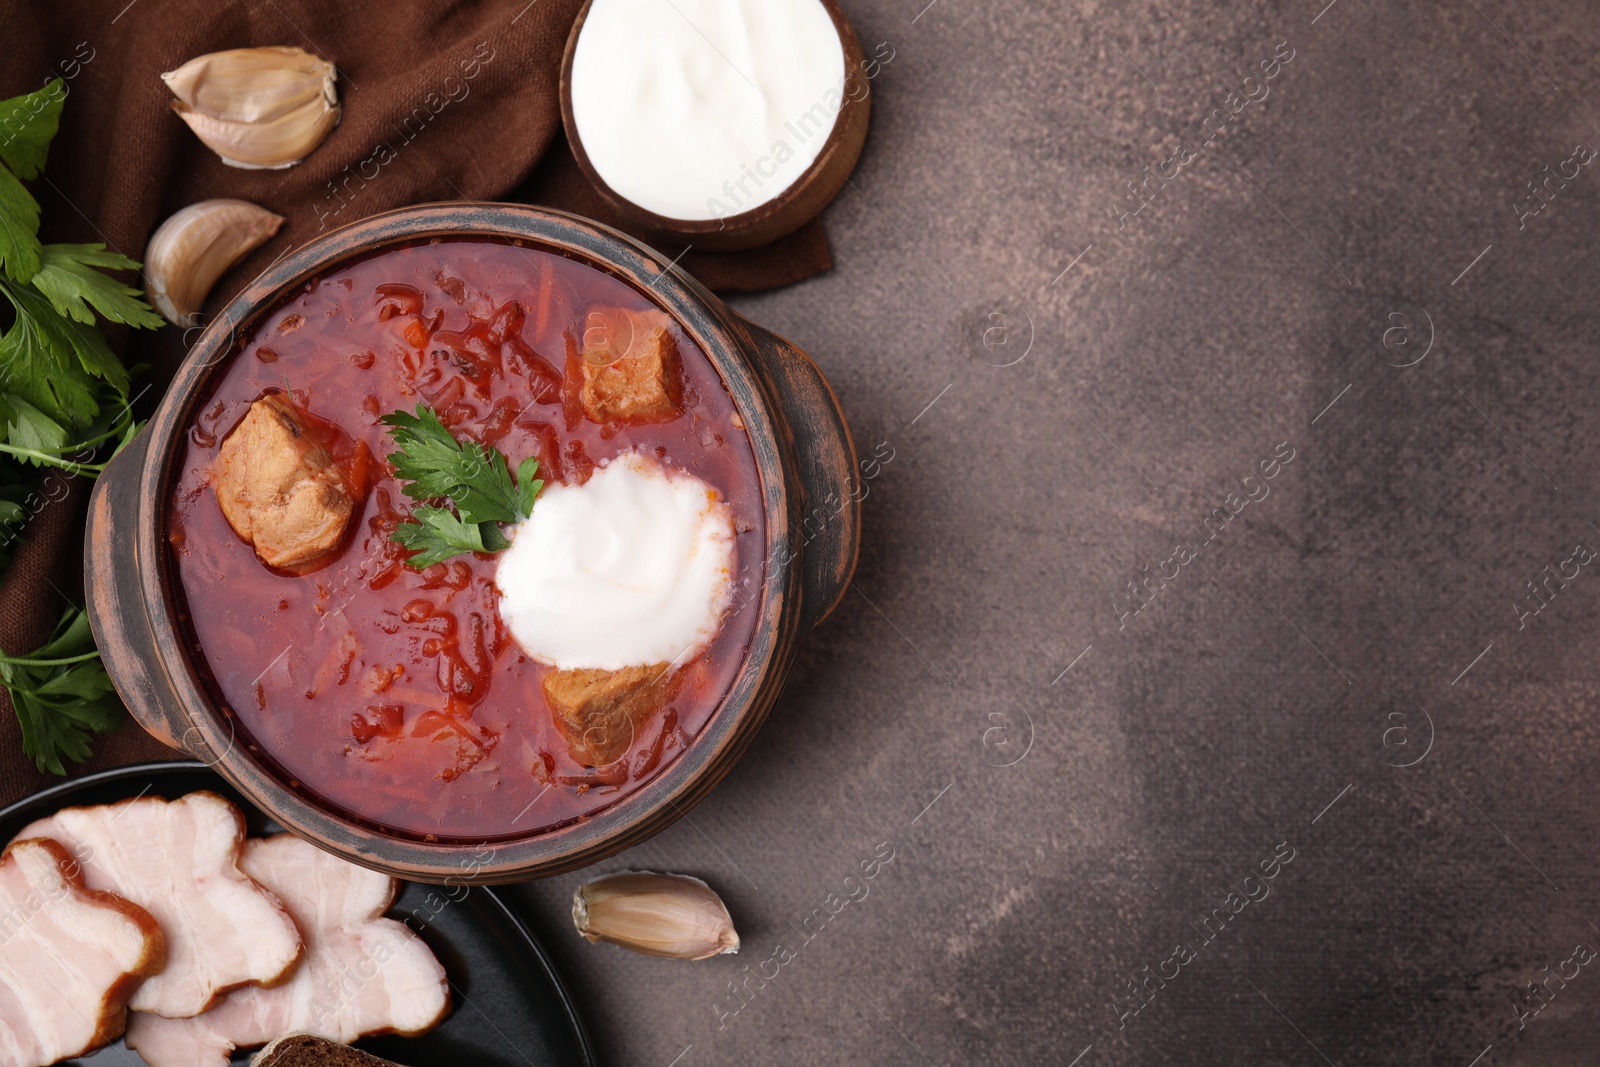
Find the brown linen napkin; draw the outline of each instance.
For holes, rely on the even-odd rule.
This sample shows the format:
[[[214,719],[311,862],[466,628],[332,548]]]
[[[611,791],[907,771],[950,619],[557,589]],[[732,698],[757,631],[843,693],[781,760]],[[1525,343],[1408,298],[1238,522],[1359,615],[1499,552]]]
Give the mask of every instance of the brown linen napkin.
[[[363,0],[33,0],[7,7],[7,58],[0,66],[0,99],[36,89],[52,76],[65,78],[69,96],[43,179],[32,184],[43,207],[45,240],[99,241],[138,260],[154,227],[182,206],[211,197],[236,197],[259,203],[287,219],[280,233],[222,279],[209,302],[212,311],[280,255],[339,225],[405,204],[450,199],[514,199],[560,207],[619,224],[577,172],[560,128],[558,89],[560,54],[582,0],[431,0],[427,3]],[[206,51],[258,45],[297,45],[331,59],[338,66],[342,122],[306,161],[286,171],[250,171],[227,167],[174,116],[161,74]],[[0,647],[14,652],[35,647],[46,637],[68,594],[79,598],[85,487],[78,485],[34,520],[0,589]],[[791,284],[832,266],[825,233],[817,222],[763,249],[725,255],[688,251],[681,264],[715,290],[755,290]],[[128,363],[149,363],[147,406],[169,380],[185,350],[182,331],[172,328],[111,335]],[[23,756],[15,717],[0,696],[0,804],[24,796],[47,782]],[[133,725],[99,740],[91,768],[173,755]]]

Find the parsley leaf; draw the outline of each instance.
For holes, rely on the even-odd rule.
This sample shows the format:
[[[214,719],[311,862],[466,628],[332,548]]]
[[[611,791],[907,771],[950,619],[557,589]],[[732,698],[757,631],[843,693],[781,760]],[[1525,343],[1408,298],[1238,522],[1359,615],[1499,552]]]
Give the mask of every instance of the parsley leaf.
[[[464,521],[487,523],[514,523],[526,518],[531,511],[534,496],[542,489],[543,483],[531,477],[538,469],[538,460],[528,458],[519,468],[520,485],[513,483],[507,459],[490,445],[490,455],[485,457],[482,477],[462,484],[451,496]]]
[[[40,267],[41,245],[37,236],[40,220],[40,205],[12,172],[0,165],[0,266],[9,277],[22,284],[30,280]]]
[[[0,158],[19,178],[34,179],[44,168],[50,142],[58,131],[61,112],[67,95],[62,78],[56,78],[37,91],[0,102]]]
[[[0,683],[7,691],[21,727],[24,751],[40,769],[65,775],[64,760],[80,762],[88,758],[93,735],[112,731],[124,721],[124,711],[98,655],[85,611],[71,607],[62,615],[52,639],[29,655],[16,657],[0,654]]]
[[[530,457],[517,466],[517,506],[521,516],[526,517],[531,514],[535,499],[544,486],[543,481],[535,478],[539,465],[538,460]]]
[[[140,292],[95,269],[136,270],[140,265],[122,254],[106,251],[103,244],[53,244],[42,246],[41,265],[32,279],[33,286],[46,296],[60,314],[78,322],[92,325],[95,321],[94,311],[112,321],[150,328],[160,328],[164,322],[140,297]]]
[[[41,266],[41,247],[37,237],[41,207],[20,181],[37,177],[45,163],[49,143],[57,131],[62,106],[66,96],[61,79],[56,79],[37,91],[0,102],[0,169],[0,266],[15,282],[28,282]]]
[[[400,449],[388,457],[407,494],[419,502],[449,497],[459,515],[441,507],[421,506],[412,513],[416,522],[401,525],[393,535],[396,541],[419,553],[406,561],[418,570],[462,552],[498,552],[508,544],[496,523],[517,523],[528,516],[544,483],[534,477],[540,464],[532,456],[520,463],[514,482],[507,458],[495,448],[471,441],[458,441],[430,407],[419,403],[415,414],[395,412],[382,418]]]
[[[0,391],[15,394],[60,423],[79,429],[88,426],[100,410],[93,376],[112,374],[121,392],[127,390],[127,372],[116,359],[97,329],[60,317],[46,298],[30,287],[11,285],[0,279],[0,293],[7,297],[15,310],[15,322],[0,338]]]
[[[424,505],[413,510],[413,521],[399,525],[392,536],[396,542],[418,553],[407,560],[408,565],[419,570],[462,553],[496,551],[507,544],[493,524],[468,523],[460,519],[450,509]],[[498,545],[491,543],[487,530],[500,539]]]
[[[69,443],[66,429],[20,397],[7,394],[0,394],[0,422],[4,425],[6,441],[20,448],[49,453],[63,449]]]
[[[470,441],[458,441],[426,405],[419,404],[415,415],[397,411],[379,420],[392,427],[391,435],[402,450],[389,456],[398,476],[409,483],[405,491],[416,500],[451,497],[466,523],[502,522],[515,523],[528,515],[541,482],[528,492],[532,472],[537,470],[537,460],[526,460],[520,470],[522,488],[513,483],[507,459],[495,448]]]
[[[450,495],[467,477],[464,451],[461,445],[439,420],[435,412],[424,404],[419,404],[414,415],[399,410],[383,417],[379,421],[391,427],[390,435],[401,450],[389,457],[398,477],[411,483],[405,491],[415,499],[426,499]]]

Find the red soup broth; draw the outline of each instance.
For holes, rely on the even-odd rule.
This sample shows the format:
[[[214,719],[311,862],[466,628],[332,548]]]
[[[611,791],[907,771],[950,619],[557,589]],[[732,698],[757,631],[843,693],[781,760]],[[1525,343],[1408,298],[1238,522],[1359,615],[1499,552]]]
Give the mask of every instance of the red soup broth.
[[[605,808],[660,773],[692,743],[725,696],[748,650],[762,599],[764,534],[757,466],[742,420],[717,370],[681,328],[673,327],[685,374],[682,416],[646,425],[598,425],[583,418],[572,376],[585,330],[608,321],[595,308],[653,309],[656,304],[625,282],[582,262],[531,247],[490,240],[439,240],[384,251],[304,284],[246,338],[191,419],[168,509],[168,539],[193,653],[217,700],[236,716],[238,743],[291,784],[369,825],[405,836],[459,841],[524,836],[570,823]],[[637,730],[625,758],[601,768],[575,762],[552,720],[540,681],[548,668],[524,655],[499,617],[493,554],[464,555],[416,572],[390,534],[414,506],[382,457],[395,450],[380,416],[421,403],[432,406],[457,436],[491,444],[516,465],[534,455],[545,483],[584,483],[598,464],[633,450],[695,475],[718,490],[734,514],[738,566],[733,602],[712,645],[686,665],[677,698]],[[335,459],[369,450],[368,489],[344,545],[309,574],[291,575],[269,570],[227,524],[211,484],[219,445],[259,397],[285,390],[333,436]]]

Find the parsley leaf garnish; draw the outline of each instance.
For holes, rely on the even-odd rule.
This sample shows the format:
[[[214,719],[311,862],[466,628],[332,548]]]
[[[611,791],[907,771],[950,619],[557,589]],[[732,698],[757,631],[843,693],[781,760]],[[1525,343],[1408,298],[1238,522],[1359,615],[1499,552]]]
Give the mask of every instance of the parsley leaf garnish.
[[[532,456],[519,464],[514,481],[507,458],[491,445],[457,440],[427,405],[419,404],[414,415],[399,410],[381,418],[400,450],[388,457],[408,496],[419,502],[448,498],[457,510],[428,505],[414,509],[412,522],[399,525],[392,538],[415,553],[406,563],[418,570],[465,552],[492,552],[504,549],[508,543],[496,524],[520,522],[528,516],[544,483],[534,477],[540,464]]]
[[[485,531],[494,529],[493,525],[463,522],[450,509],[424,505],[413,510],[413,522],[401,524],[394,532],[393,539],[416,554],[407,560],[408,565],[419,570],[462,553],[495,551],[485,540]]]

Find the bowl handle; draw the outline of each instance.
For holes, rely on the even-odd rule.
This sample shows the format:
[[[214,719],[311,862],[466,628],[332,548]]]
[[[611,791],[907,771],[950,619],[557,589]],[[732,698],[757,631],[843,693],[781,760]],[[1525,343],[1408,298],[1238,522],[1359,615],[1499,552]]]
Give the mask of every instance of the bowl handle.
[[[113,458],[96,480],[90,499],[84,560],[87,613],[105,667],[117,691],[139,725],[161,742],[180,750],[189,726],[166,680],[150,626],[140,584],[138,524],[143,490],[141,472],[151,435],[143,431]]]
[[[791,519],[790,542],[802,564],[802,622],[809,629],[831,614],[848,589],[859,556],[860,504],[867,490],[859,474],[854,441],[838,400],[820,369],[804,351],[785,339],[752,324],[748,327],[756,354],[777,397],[782,416],[779,429],[796,461],[802,498]]]

